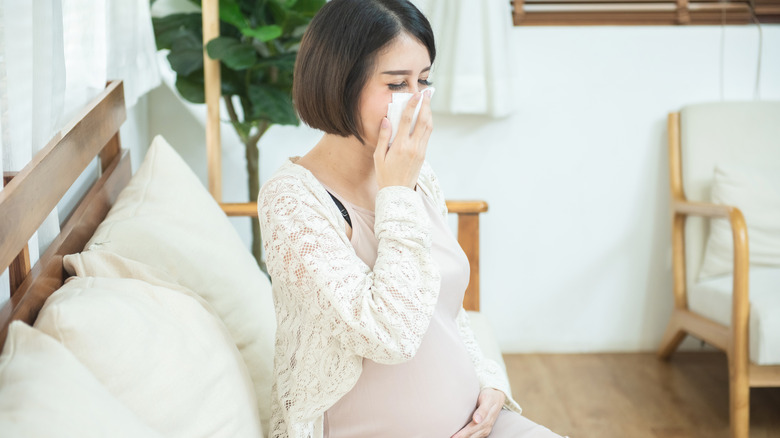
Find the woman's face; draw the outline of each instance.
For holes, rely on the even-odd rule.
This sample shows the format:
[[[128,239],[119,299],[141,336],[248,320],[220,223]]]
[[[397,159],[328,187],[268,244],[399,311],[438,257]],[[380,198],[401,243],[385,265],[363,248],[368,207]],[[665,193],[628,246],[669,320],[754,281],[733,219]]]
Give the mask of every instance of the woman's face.
[[[423,90],[429,86],[428,79],[430,73],[431,63],[427,48],[415,38],[403,32],[397,37],[382,51],[377,54],[373,71],[370,75],[361,93],[359,104],[360,118],[363,129],[362,135],[367,145],[372,147],[376,146],[381,121],[387,114],[388,105],[392,99],[392,93],[398,92],[413,93]]]

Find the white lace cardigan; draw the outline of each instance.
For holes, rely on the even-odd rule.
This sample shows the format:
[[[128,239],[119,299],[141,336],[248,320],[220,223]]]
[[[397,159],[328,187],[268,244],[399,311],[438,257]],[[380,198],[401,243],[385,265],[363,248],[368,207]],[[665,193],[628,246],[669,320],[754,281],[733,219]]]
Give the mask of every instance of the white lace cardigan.
[[[439,273],[431,257],[431,225],[419,195],[407,187],[396,186],[383,188],[378,192],[375,205],[375,233],[379,242],[377,259],[373,271],[357,256],[347,236],[343,218],[327,191],[307,169],[288,160],[261,189],[258,199],[258,213],[272,285],[277,321],[270,437],[321,438],[323,433],[323,413],[354,386],[361,374],[363,357],[384,364],[401,363],[414,357],[432,317],[440,289]],[[481,386],[499,389],[507,395],[505,407],[520,412],[520,408],[511,397],[508,382],[497,364],[483,356],[476,342],[465,311],[461,309],[457,320],[462,338],[473,360]],[[425,163],[418,181],[434,198],[445,218],[448,211],[434,172]]]

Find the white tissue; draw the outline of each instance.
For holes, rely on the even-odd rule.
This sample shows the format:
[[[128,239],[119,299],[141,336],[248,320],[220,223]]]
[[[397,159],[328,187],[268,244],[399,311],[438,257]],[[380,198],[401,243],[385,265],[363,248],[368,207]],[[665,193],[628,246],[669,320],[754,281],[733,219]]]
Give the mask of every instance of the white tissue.
[[[414,93],[392,93],[392,102],[388,104],[387,118],[391,124],[392,132],[390,140],[390,143],[392,143],[397,133],[398,127],[400,124],[402,114],[407,104],[412,97]],[[410,129],[410,133],[413,132],[422,103],[422,99],[420,99],[415,109]],[[434,87],[429,87],[425,90],[430,90],[431,98],[435,91]]]

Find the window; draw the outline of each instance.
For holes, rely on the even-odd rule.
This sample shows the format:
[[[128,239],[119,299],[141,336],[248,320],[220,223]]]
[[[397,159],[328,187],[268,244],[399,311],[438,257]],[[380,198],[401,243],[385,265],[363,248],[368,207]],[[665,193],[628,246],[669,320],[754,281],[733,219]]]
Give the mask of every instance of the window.
[[[511,2],[513,9],[513,20],[515,26],[544,25],[698,25],[747,24],[757,21],[763,23],[780,23],[780,0],[599,0],[515,0]]]

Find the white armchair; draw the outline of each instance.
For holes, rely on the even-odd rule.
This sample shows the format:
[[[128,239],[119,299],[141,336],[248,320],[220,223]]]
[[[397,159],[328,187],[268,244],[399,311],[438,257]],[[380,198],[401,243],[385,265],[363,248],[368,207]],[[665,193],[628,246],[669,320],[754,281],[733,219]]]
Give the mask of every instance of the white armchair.
[[[688,333],[726,352],[728,357],[730,388],[730,417],[732,438],[747,438],[749,434],[749,387],[780,386],[780,102],[741,102],[690,105],[668,116],[671,197],[673,218],[673,268],[675,309],[657,354],[667,360]]]

